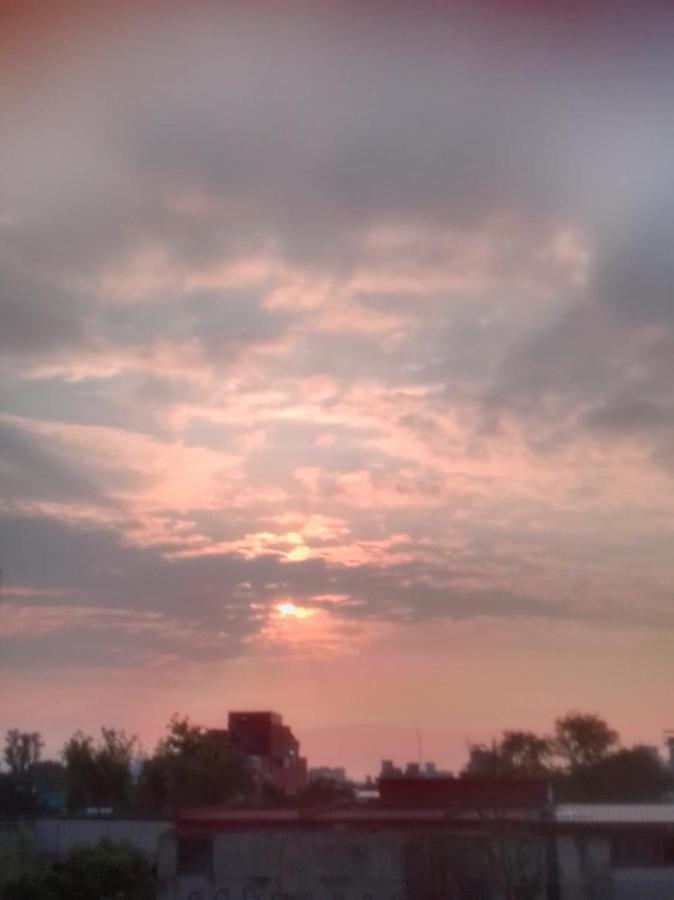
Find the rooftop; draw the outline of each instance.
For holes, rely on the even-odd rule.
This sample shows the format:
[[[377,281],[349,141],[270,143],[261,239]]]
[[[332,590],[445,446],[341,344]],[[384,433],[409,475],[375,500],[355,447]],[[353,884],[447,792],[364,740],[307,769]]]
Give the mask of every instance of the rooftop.
[[[546,829],[585,828],[595,826],[647,826],[674,827],[674,804],[561,804],[547,810],[535,809],[511,809],[462,808],[394,807],[376,804],[327,807],[255,807],[237,808],[225,806],[188,809],[181,811],[176,818],[177,828],[192,831],[225,831],[251,828],[264,829],[295,827],[369,828],[374,827],[408,828],[415,827],[478,829],[494,821],[535,824]]]
[[[350,806],[331,808],[243,808],[219,807],[184,810],[179,813],[176,819],[177,828],[192,831],[224,831],[250,828],[323,827],[360,827],[369,828],[376,826],[396,828],[460,826],[473,831],[486,823],[485,814],[475,810],[457,811],[423,808],[409,809],[389,808],[377,806]],[[527,820],[528,816],[520,811],[513,811],[508,816],[509,820],[515,822]]]
[[[662,804],[561,804],[556,806],[554,810],[554,818],[558,823],[592,824],[674,824],[674,804],[664,803]]]

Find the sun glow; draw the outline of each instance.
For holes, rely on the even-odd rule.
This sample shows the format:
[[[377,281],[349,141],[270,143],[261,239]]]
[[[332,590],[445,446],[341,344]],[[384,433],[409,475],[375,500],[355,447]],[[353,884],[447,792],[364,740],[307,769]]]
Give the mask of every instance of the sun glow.
[[[312,610],[305,608],[296,606],[293,602],[286,601],[277,605],[276,609],[282,617],[293,617],[299,619],[304,619],[309,617],[313,614]]]

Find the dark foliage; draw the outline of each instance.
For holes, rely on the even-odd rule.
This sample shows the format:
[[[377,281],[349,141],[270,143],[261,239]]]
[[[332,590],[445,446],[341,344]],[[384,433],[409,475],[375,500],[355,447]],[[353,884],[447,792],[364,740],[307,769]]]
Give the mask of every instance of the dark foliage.
[[[674,776],[646,747],[636,747],[631,749],[622,749],[591,765],[576,768],[571,774],[557,780],[555,793],[558,800],[570,802],[655,802],[661,799],[663,794],[674,789]]]
[[[167,735],[159,744],[153,756],[144,763],[138,786],[139,803],[143,809],[166,814],[182,807],[216,804],[226,802],[249,793],[252,786],[246,760],[241,754],[204,728],[191,724],[188,719],[174,716],[168,725]]]
[[[618,747],[619,735],[612,729],[597,715],[572,712],[556,720],[554,744],[556,752],[566,769],[571,772],[582,767],[593,766],[609,756]]]
[[[11,774],[19,776],[27,773],[31,766],[39,761],[43,745],[39,732],[22,732],[17,729],[11,729],[6,733],[3,759]]]
[[[0,774],[0,810],[12,814],[30,814],[38,811],[39,805],[36,787],[33,776],[38,766],[45,765],[39,762],[43,745],[40,733],[22,732],[15,728],[6,732],[2,757],[8,771]]]
[[[65,862],[40,875],[25,876],[5,887],[3,900],[154,900],[156,888],[151,865],[140,852],[127,843],[104,840],[97,845],[74,848],[68,855]]]
[[[462,774],[466,776],[499,777],[545,777],[550,770],[552,754],[552,741],[531,732],[521,731],[505,731],[500,742],[494,742],[490,748],[480,747],[473,750],[469,761]]]
[[[652,802],[660,800],[665,793],[674,789],[674,776],[652,752],[645,747],[620,748],[618,733],[597,715],[572,712],[556,720],[554,736],[550,737],[539,736],[531,732],[507,731],[489,747],[474,747],[462,776],[501,777],[538,777],[550,779],[554,786],[554,797],[561,802]]]
[[[126,810],[131,802],[131,791],[132,785],[131,764],[137,740],[123,731],[102,727],[99,742],[95,743],[92,738],[80,732],[75,733],[65,745],[63,755],[66,767],[66,799],[68,810],[72,812],[80,811],[89,806],[110,807],[116,810]]]
[[[299,802],[307,806],[317,806],[346,804],[353,801],[355,796],[353,788],[349,785],[327,778],[320,778],[310,783],[299,795]]]

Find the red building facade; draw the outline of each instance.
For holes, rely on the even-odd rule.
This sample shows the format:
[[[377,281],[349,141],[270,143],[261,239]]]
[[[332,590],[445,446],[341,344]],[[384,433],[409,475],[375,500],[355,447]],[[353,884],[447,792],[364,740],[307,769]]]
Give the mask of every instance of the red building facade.
[[[295,793],[307,784],[307,760],[300,756],[300,745],[289,727],[283,723],[282,717],[276,713],[268,711],[237,711],[229,713],[228,724],[228,738],[232,745],[238,749],[249,758],[261,784],[268,783],[289,794]]]

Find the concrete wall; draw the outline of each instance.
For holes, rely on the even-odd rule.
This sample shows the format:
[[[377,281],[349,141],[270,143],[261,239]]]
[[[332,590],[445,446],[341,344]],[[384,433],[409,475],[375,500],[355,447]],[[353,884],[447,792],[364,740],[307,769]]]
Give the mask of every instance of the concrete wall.
[[[613,900],[672,900],[674,896],[674,868],[664,868],[660,869],[636,869],[614,870],[614,889]]]
[[[258,831],[217,835],[213,839],[212,871],[198,875],[176,874],[177,847],[175,837],[164,838],[159,867],[160,885],[159,900],[267,900],[296,899],[327,900],[363,900],[369,896],[373,900],[404,900],[404,887],[398,862],[399,850],[396,839],[382,841],[379,834],[363,834],[355,840],[331,833],[309,832]]]
[[[594,835],[584,834],[562,836],[557,840],[560,888],[560,900],[674,900],[674,867],[650,868],[612,868],[611,863],[611,844],[609,835]]]
[[[50,859],[62,859],[74,845],[96,843],[104,838],[117,841],[126,840],[145,853],[154,863],[157,859],[160,836],[170,828],[170,822],[156,820],[120,819],[50,818],[25,820],[22,827],[31,834],[36,850]],[[18,827],[17,823],[5,823],[5,830],[11,830]]]
[[[557,855],[559,874],[560,900],[614,900],[613,874],[611,868],[609,838],[584,833],[573,835],[562,835],[557,840]]]
[[[399,862],[400,844],[397,835],[383,840],[379,834],[362,834],[355,839],[342,834],[301,832],[297,833],[260,833],[252,835],[220,835],[214,843],[214,884],[229,889],[232,897],[244,897],[250,887],[265,888],[247,893],[269,898],[280,891],[295,896],[340,896],[345,900],[364,900],[368,897],[395,900],[402,898],[405,887]]]
[[[168,830],[161,840],[159,858],[159,900],[500,900],[503,896],[495,886],[495,870],[489,871],[479,837],[432,831],[372,829],[366,830],[301,828],[295,829],[265,829],[215,834],[196,871],[180,870],[178,842],[174,833]],[[559,836],[556,840],[558,883],[545,885],[535,900],[551,897],[561,900],[674,900],[674,868],[631,869],[612,868],[610,836],[585,832]],[[528,839],[528,843],[507,851],[510,862],[527,855],[532,868],[544,868],[545,842]],[[512,894],[527,900],[532,894]]]
[[[485,884],[484,866],[475,854],[477,848],[474,836],[465,841],[448,834],[377,830],[365,831],[300,829],[284,831],[279,829],[222,833],[213,837],[211,862],[201,871],[179,871],[177,838],[169,833],[162,838],[159,862],[159,900],[497,900],[499,893]],[[536,862],[542,864],[543,847],[537,843],[531,849]],[[530,900],[544,900],[542,891]]]

